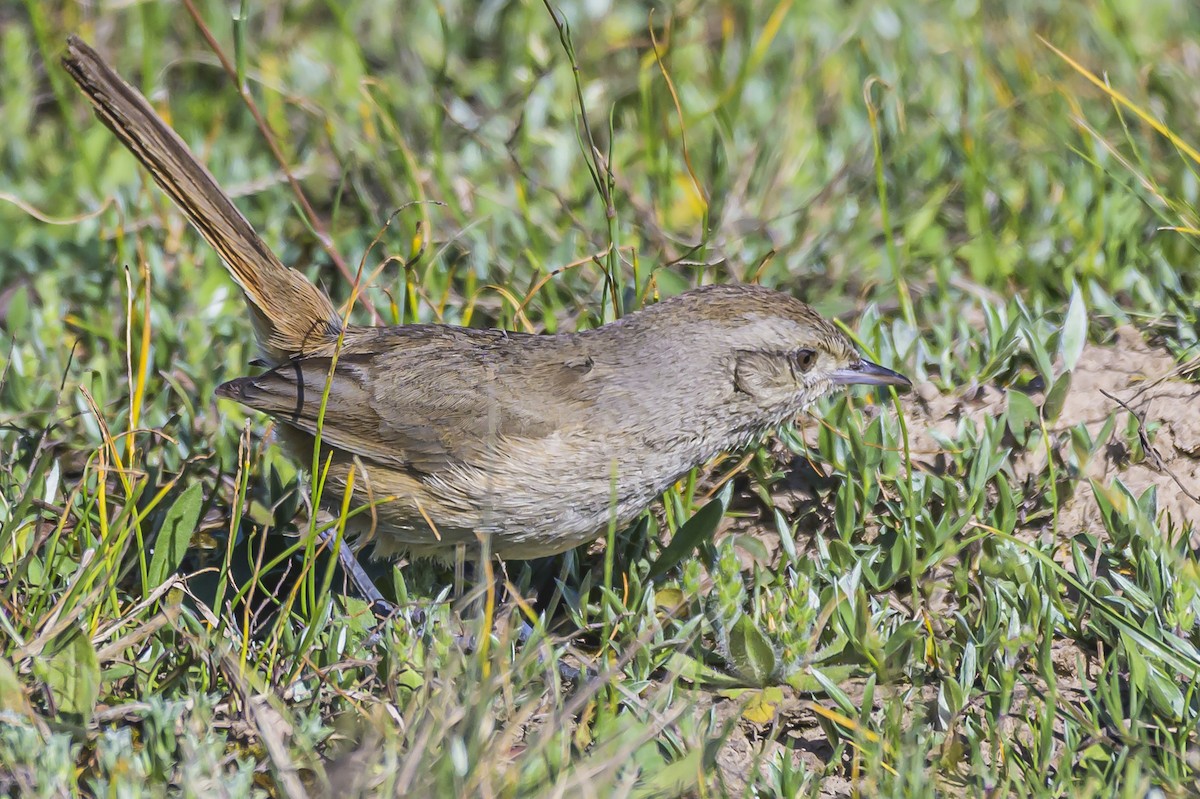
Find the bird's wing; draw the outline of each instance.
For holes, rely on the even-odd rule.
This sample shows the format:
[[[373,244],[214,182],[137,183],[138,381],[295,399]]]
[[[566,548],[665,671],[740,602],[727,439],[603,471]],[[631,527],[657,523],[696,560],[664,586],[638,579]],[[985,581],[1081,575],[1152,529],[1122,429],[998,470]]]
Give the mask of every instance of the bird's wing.
[[[325,443],[372,461],[433,473],[457,464],[470,464],[484,458],[501,439],[536,440],[579,423],[596,399],[597,376],[594,361],[575,347],[562,347],[545,337],[506,335],[439,328],[426,337],[418,330],[405,335],[372,335],[344,349],[335,366],[330,358],[306,358],[282,365],[262,375],[237,379],[220,387],[219,393],[313,435],[319,430]]]

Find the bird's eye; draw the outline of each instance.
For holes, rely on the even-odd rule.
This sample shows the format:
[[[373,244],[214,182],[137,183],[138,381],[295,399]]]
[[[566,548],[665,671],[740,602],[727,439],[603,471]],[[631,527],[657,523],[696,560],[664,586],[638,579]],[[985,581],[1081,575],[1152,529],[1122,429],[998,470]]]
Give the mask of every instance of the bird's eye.
[[[794,357],[796,365],[801,372],[807,372],[811,370],[815,364],[817,358],[816,354],[813,350],[805,349],[801,349],[796,352]]]

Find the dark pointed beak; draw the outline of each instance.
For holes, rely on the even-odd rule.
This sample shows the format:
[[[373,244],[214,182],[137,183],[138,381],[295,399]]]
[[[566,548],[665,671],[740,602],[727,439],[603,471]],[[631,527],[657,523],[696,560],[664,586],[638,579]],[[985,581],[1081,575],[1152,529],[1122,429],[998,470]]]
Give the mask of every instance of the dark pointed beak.
[[[903,391],[912,387],[909,379],[899,373],[861,358],[857,363],[845,368],[834,371],[831,375],[831,380],[834,385],[871,385],[894,386]]]

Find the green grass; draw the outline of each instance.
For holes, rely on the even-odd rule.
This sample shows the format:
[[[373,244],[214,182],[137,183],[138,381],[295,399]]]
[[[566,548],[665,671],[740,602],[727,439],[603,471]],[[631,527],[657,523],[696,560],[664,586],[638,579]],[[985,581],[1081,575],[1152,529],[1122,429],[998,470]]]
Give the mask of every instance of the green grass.
[[[1198,351],[1200,187],[1196,165],[1199,13],[1172,2],[1017,3],[743,3],[557,4],[567,35],[542,4],[334,2],[245,3],[246,23],[234,25],[228,3],[200,2],[199,12],[244,81],[330,242],[322,243],[237,90],[183,6],[153,2],[97,7],[30,2],[0,12],[0,786],[16,795],[291,795],[355,790],[421,796],[923,796],[927,795],[1182,796],[1200,791],[1200,577],[1194,520],[1195,456],[1181,436],[1200,394],[1187,369],[1168,384],[1177,399],[1148,406],[1121,390],[1146,426],[1098,393],[1096,380],[1150,361],[1118,328],[1186,365]],[[923,386],[898,401],[868,392],[832,399],[742,461],[732,456],[684,481],[643,524],[546,566],[563,597],[541,616],[471,580],[456,599],[452,574],[425,564],[374,567],[378,583],[406,612],[381,628],[303,537],[308,477],[262,440],[266,422],[212,396],[216,384],[247,372],[252,338],[240,297],[213,255],[87,108],[56,61],[68,32],[80,33],[157,102],[276,251],[344,302],[360,263],[372,278],[356,316],[550,331],[586,327],[697,283],[751,279],[797,294],[843,322],[874,360],[901,368]],[[702,545],[650,580],[674,532]],[[509,596],[530,595],[535,570],[508,563]],[[1039,40],[1040,35],[1131,103],[1117,102]],[[1181,479],[1140,488],[1154,459]],[[593,677],[563,682],[556,664],[585,666]],[[1120,465],[1099,479],[1088,469],[1109,459]]]

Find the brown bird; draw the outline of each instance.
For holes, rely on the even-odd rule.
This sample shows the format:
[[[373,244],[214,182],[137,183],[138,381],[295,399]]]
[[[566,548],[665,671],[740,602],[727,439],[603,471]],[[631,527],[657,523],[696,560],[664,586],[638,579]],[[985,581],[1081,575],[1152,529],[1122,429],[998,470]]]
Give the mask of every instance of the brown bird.
[[[71,36],[63,64],[101,117],[221,256],[247,298],[262,355],[274,368],[262,375],[231,380],[217,392],[279,421],[279,439],[301,463],[311,463],[316,433],[332,463],[324,496],[329,507],[340,507],[345,490],[353,490],[356,530],[374,532],[377,554],[443,555],[464,544],[470,551],[487,535],[492,553],[515,560],[554,555],[592,540],[612,524],[627,525],[681,476],[722,452],[740,448],[787,421],[832,389],[851,384],[910,386],[906,377],[862,358],[847,337],[807,305],[782,293],[751,285],[708,286],[678,295],[591,331],[538,335],[423,323],[383,328],[346,325],[327,296],[273,254],[179,137],[154,112],[147,102],[80,39]]]

